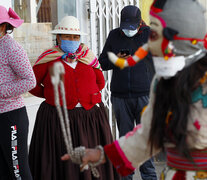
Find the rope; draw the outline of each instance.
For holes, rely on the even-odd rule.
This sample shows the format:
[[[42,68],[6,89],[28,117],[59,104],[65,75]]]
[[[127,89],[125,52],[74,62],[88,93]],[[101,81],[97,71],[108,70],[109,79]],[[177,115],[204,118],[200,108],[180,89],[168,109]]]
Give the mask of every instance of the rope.
[[[58,114],[60,120],[61,128],[63,135],[64,140],[66,147],[67,153],[68,153],[70,157],[72,162],[81,165],[82,163],[82,158],[85,154],[85,147],[83,146],[78,147],[74,149],[73,148],[72,140],[71,135],[70,126],[66,102],[65,94],[65,90],[63,80],[61,77],[65,72],[64,66],[59,62],[58,62],[54,64],[53,68],[53,72],[51,72],[51,81],[53,85],[54,90],[55,102],[56,107]],[[99,172],[98,171],[95,167],[96,166],[100,164],[101,163],[88,163],[88,165],[91,170],[94,177],[99,178],[100,176]],[[59,98],[60,100],[58,88],[60,87],[60,90],[63,103],[63,109],[64,115],[63,115],[59,100]],[[103,147],[99,146],[96,148],[102,150],[101,148]],[[99,158],[102,159],[103,159],[103,157]]]

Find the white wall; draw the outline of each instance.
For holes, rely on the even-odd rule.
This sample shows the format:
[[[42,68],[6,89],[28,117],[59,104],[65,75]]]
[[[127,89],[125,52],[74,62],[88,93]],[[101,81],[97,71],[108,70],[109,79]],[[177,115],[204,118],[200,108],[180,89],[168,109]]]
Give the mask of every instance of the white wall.
[[[31,139],[34,126],[36,117],[37,111],[39,107],[39,106],[44,99],[35,97],[34,96],[32,97],[24,98],[25,104],[27,110],[29,121],[29,126],[28,141],[28,146],[30,143]]]
[[[81,42],[87,44],[87,46],[90,46],[89,42],[90,40],[90,31],[88,27],[89,27],[89,22],[90,22],[88,18],[88,13],[87,9],[89,8],[89,0],[76,0],[76,6],[77,18],[79,19],[80,23],[80,28],[82,32],[87,33],[87,35],[85,35],[81,36]]]
[[[11,0],[1,0],[0,2],[0,6],[1,5],[7,8],[8,9],[10,7],[12,7],[12,3]]]
[[[31,16],[31,23],[37,23],[36,9],[37,5],[36,0],[30,0],[30,4]]]

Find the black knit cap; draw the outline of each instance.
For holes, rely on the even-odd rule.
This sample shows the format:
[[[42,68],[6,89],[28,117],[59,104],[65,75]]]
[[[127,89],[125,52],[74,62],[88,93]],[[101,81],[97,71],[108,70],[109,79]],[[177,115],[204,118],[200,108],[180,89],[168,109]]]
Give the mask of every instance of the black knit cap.
[[[126,6],[122,9],[121,14],[121,19],[120,28],[123,29],[135,30],[139,27],[141,20],[141,12],[139,8],[135,6],[129,5],[130,6]]]

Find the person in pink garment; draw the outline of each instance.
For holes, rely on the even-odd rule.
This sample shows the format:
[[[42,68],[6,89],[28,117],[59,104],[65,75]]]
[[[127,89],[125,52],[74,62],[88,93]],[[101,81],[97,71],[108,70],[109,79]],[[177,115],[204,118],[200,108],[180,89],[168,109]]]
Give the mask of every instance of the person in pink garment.
[[[20,18],[10,7],[8,11],[4,6],[0,6],[0,179],[3,180],[32,180],[32,179],[28,163],[28,148],[27,144],[28,130],[28,118],[23,100],[22,94],[30,90],[35,87],[36,83],[35,77],[31,66],[28,58],[25,52],[21,46],[9,35],[13,30],[13,29],[18,27],[24,22]]]

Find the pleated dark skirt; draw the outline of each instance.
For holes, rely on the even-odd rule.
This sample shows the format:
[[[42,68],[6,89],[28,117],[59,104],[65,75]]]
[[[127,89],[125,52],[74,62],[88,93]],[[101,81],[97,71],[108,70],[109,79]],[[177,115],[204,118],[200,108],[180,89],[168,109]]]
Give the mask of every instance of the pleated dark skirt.
[[[66,150],[64,140],[62,134],[60,123],[57,112],[55,107],[43,102],[38,110],[29,151],[29,161],[30,167],[34,180],[95,180],[98,178],[94,178],[90,170],[82,172],[80,170],[79,165],[74,164],[70,161],[61,161],[61,156],[65,154]],[[108,120],[103,103],[99,103],[100,107],[96,106],[87,111],[83,108],[76,108],[72,110],[68,110],[69,117],[73,144],[74,147],[77,147],[81,145],[89,148],[93,148],[99,144],[103,146],[112,142],[112,137]],[[100,178],[97,180],[116,180],[120,179],[118,175],[110,162],[104,164],[99,166],[98,170],[100,174]]]

